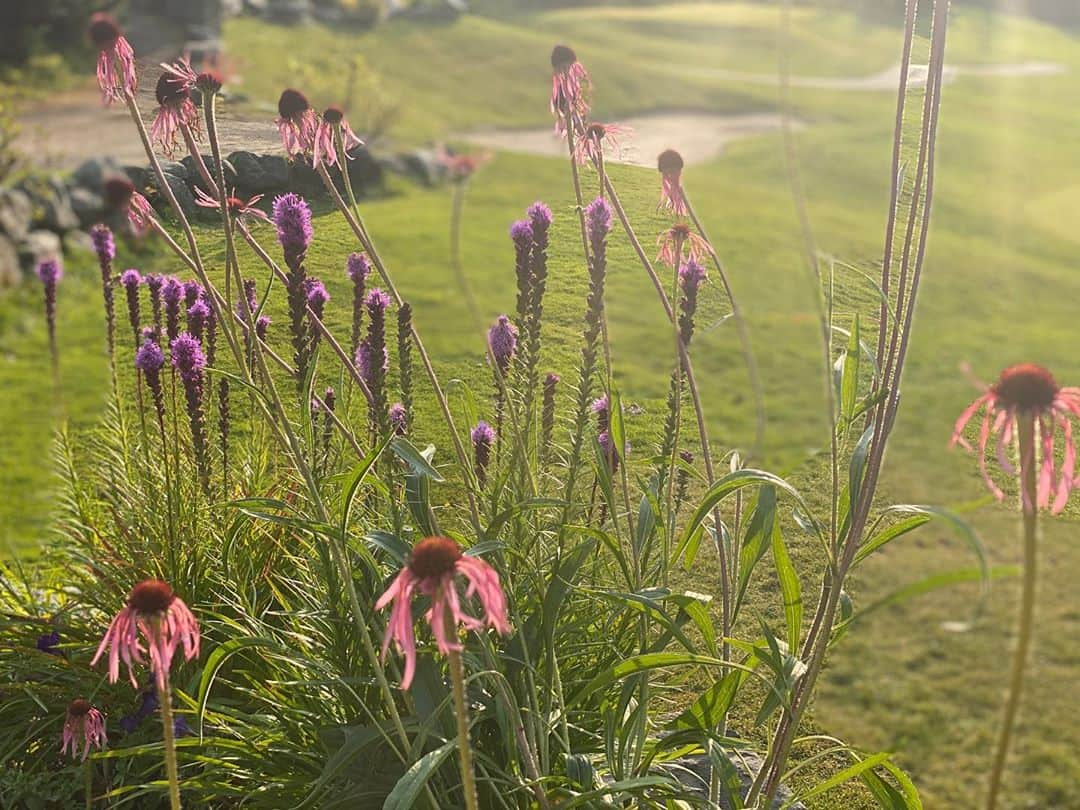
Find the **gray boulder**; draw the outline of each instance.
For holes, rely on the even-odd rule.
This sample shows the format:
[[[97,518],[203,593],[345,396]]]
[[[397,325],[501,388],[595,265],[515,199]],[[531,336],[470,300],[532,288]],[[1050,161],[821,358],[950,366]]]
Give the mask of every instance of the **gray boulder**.
[[[46,259],[60,258],[62,254],[62,245],[60,236],[52,231],[39,229],[30,231],[24,239],[18,244],[18,251],[21,261],[32,268],[37,263]]]
[[[188,180],[194,173],[194,166],[191,157],[187,156],[182,162],[167,160],[159,162],[163,174],[177,177],[184,180]]]
[[[14,241],[24,238],[30,228],[33,209],[30,198],[25,192],[15,189],[0,189],[0,231]]]
[[[201,209],[196,205],[194,194],[186,179],[171,173],[163,172],[165,180],[175,196],[180,207],[188,218],[195,216]],[[158,184],[156,178],[152,178],[154,188],[157,193],[157,204],[160,210],[170,211],[171,207],[168,202],[167,198]]]
[[[105,181],[110,178],[124,175],[124,169],[114,158],[106,156],[102,157],[91,158],[85,161],[76,169],[71,178],[74,186],[80,187],[96,194],[100,194]]]
[[[707,799],[710,780],[710,762],[708,756],[703,754],[675,759],[665,765],[665,769],[673,776],[689,791],[703,799]],[[731,770],[727,775],[732,785],[737,777],[741,794],[746,794],[763,763],[762,757],[748,751],[737,756],[733,751],[729,759]],[[782,784],[773,800],[772,810],[784,807],[788,810],[806,810],[805,804],[799,802],[788,804],[792,796],[791,791]],[[731,810],[732,804],[726,796],[721,795],[720,806],[726,810]]]
[[[135,166],[124,166],[122,171],[133,185],[138,192],[142,193],[152,185],[151,179],[154,173],[147,167]]]
[[[447,171],[445,166],[438,159],[437,153],[433,150],[427,149],[420,149],[400,155],[401,160],[407,174],[423,184],[430,186],[436,185],[444,179]]]
[[[236,186],[252,194],[267,194],[284,190],[288,184],[289,174],[288,163],[284,157],[276,155],[260,156],[248,151],[236,151],[229,155],[224,163],[235,170],[235,182]]]
[[[206,192],[210,191],[202,178],[194,158],[189,154],[180,163],[184,167],[186,180]],[[234,187],[237,183],[237,172],[227,158],[223,163],[226,191]],[[216,181],[217,174],[216,165],[211,154],[206,154],[201,156],[208,171]]]
[[[0,232],[0,288],[9,287],[18,284],[21,279],[21,273],[19,257],[15,243],[7,236]]]
[[[70,193],[71,206],[79,221],[80,227],[86,228],[100,221],[104,215],[104,205],[102,195],[83,186],[75,186]]]
[[[69,254],[84,252],[91,253],[95,251],[93,242],[89,234],[83,230],[73,230],[64,234],[62,241],[64,253]]]
[[[267,0],[264,14],[266,19],[276,23],[294,25],[309,22],[311,14],[311,8],[309,0]]]
[[[69,191],[67,186],[59,177],[35,178],[26,179],[19,187],[29,196],[32,207],[32,224],[61,233],[79,226],[79,222],[71,206]]]

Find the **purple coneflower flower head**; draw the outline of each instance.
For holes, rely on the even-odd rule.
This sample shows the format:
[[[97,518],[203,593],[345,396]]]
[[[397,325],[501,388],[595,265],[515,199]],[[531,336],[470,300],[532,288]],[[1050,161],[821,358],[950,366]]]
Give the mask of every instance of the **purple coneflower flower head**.
[[[313,229],[311,223],[311,211],[305,200],[297,194],[289,193],[276,197],[273,203],[273,220],[277,228],[279,242],[286,251],[299,255],[306,251],[313,237]]]
[[[598,162],[602,160],[606,151],[621,158],[623,142],[632,132],[631,128],[617,124],[606,124],[594,122],[588,124],[574,143],[574,157],[578,164],[582,165],[590,161]]]
[[[271,222],[270,216],[264,211],[257,207],[257,203],[263,198],[264,194],[256,194],[246,200],[236,195],[235,188],[226,199],[227,209],[234,220],[249,221],[257,220],[265,222]],[[206,208],[216,210],[220,208],[220,202],[196,186],[194,190],[196,205]]]
[[[500,315],[493,326],[488,331],[488,344],[495,362],[501,374],[505,375],[509,370],[517,347],[518,333],[517,327],[512,324],[507,315]]]
[[[425,616],[435,638],[438,649],[443,655],[463,649],[457,637],[457,626],[461,625],[468,630],[479,630],[488,625],[504,636],[510,632],[505,596],[500,585],[498,573],[486,562],[476,557],[465,556],[457,543],[447,537],[427,537],[414,546],[407,564],[375,605],[377,611],[393,604],[382,646],[384,659],[392,640],[405,658],[405,668],[400,687],[405,691],[411,685],[416,667],[416,648],[411,605],[414,594],[418,591],[431,599],[431,605]],[[456,579],[460,574],[469,582],[465,597],[477,596],[482,608],[479,619],[467,613],[463,609]]]
[[[96,73],[104,104],[110,104],[117,100],[123,100],[125,95],[134,96],[137,88],[137,77],[133,50],[115,20],[107,13],[99,12],[91,16],[89,26],[90,40],[99,51]]]
[[[1017,434],[1017,420],[1021,415],[1035,421],[1041,453],[1041,463],[1037,468],[1036,504],[1029,504],[1026,488],[1022,486],[1024,510],[1033,512],[1037,508],[1050,508],[1055,515],[1064,509],[1070,493],[1076,486],[1075,472],[1076,448],[1072,434],[1074,417],[1080,417],[1080,387],[1059,387],[1051,372],[1039,365],[1026,363],[1012,366],[1002,371],[998,380],[993,384],[962,413],[955,425],[951,443],[973,450],[962,434],[966,426],[977,413],[984,411],[979,431],[977,451],[980,472],[987,486],[998,500],[1004,499],[1004,493],[989,476],[986,464],[986,448],[996,436],[996,455],[999,465],[1006,474],[1014,475],[1018,472],[1008,457],[1008,449]],[[1061,467],[1056,470],[1055,439],[1060,429],[1065,444]],[[1036,466],[1036,458],[1022,459],[1021,466]]]
[[[490,463],[491,449],[496,440],[496,432],[487,422],[480,420],[470,432],[470,436],[474,452],[474,467],[480,488],[485,486],[487,469]]]
[[[405,406],[399,402],[395,402],[390,407],[388,411],[388,420],[391,428],[396,436],[404,436],[407,432],[407,414]]]
[[[210,308],[204,300],[200,298],[187,309],[187,322],[188,330],[192,336],[201,342],[203,341],[206,327],[212,315]]]
[[[182,647],[185,660],[190,661],[199,655],[200,633],[197,621],[188,607],[173,591],[167,583],[156,579],[149,579],[136,584],[130,593],[126,606],[114,617],[91,663],[92,667],[108,650],[110,682],[115,683],[119,677],[119,664],[122,659],[127,666],[133,687],[138,687],[133,665],[144,663],[144,649],[149,653],[149,667],[153,673],[158,691],[164,693],[166,677],[176,651]]]
[[[657,240],[658,251],[657,259],[672,268],[684,261],[691,262],[698,262],[711,250],[707,242],[687,225],[683,223],[676,223],[661,233]]]
[[[302,92],[290,88],[283,91],[279,99],[278,106],[279,116],[276,121],[284,149],[290,157],[303,154],[313,150],[317,126],[317,115]]]
[[[661,192],[658,210],[669,210],[676,216],[686,216],[688,212],[685,195],[681,183],[681,174],[684,167],[684,162],[682,157],[676,150],[668,149],[660,153],[657,160],[658,171],[661,175]]]
[[[343,110],[335,106],[330,106],[324,112],[317,126],[313,141],[313,165],[317,167],[323,163],[329,166],[334,166],[337,162],[338,158],[334,134],[336,129],[340,129],[343,149],[347,157],[351,149],[363,145],[363,141],[353,132],[345,118]]]
[[[201,373],[206,364],[206,359],[199,340],[189,333],[182,333],[171,341],[171,362],[180,374],[182,378],[186,379]]]
[[[587,229],[590,241],[594,244],[605,239],[611,229],[612,213],[610,206],[604,198],[598,197],[587,205],[585,213]]]
[[[551,63],[553,71],[550,109],[555,117],[555,132],[564,136],[569,121],[577,128],[588,115],[591,84],[589,76],[583,65],[578,61],[575,53],[570,47],[563,45],[556,45],[551,52]]]
[[[54,629],[49,633],[40,635],[36,643],[36,648],[40,651],[47,654],[60,656],[61,653],[59,649],[60,635],[58,631]]]
[[[115,242],[112,231],[105,224],[97,224],[91,227],[89,233],[94,250],[98,257],[99,261],[103,263],[110,262],[115,258]]]
[[[183,126],[188,128],[195,140],[200,138],[198,110],[192,100],[190,91],[194,84],[195,75],[187,62],[181,61],[175,66],[163,65],[165,70],[158,79],[155,90],[156,99],[159,105],[151,125],[151,137],[160,147],[165,154],[170,156],[174,154],[178,143],[178,134]]]
[[[104,749],[106,741],[104,718],[100,711],[92,706],[87,700],[80,698],[71,701],[66,712],[62,735],[61,752],[68,753],[73,758],[78,757],[80,742],[83,749],[81,760],[86,761],[92,747]]]
[[[148,376],[156,373],[163,367],[165,360],[163,351],[158,343],[151,338],[146,338],[135,354],[135,367]]]

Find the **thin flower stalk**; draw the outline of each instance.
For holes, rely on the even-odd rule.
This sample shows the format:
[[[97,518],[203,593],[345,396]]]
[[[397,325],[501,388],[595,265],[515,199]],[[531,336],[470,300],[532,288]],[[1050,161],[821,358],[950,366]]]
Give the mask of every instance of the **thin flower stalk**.
[[[403,410],[403,417],[406,425],[411,423],[413,414],[412,348],[412,308],[408,302],[403,302],[397,311],[397,353],[399,384],[401,399],[400,404]]]
[[[111,230],[102,223],[91,227],[90,235],[99,263],[106,320],[106,333],[109,361],[115,378],[115,312],[112,265],[116,250],[114,237]]]
[[[63,269],[58,259],[48,259],[38,263],[35,272],[43,286],[43,298],[48,337],[49,349],[54,378],[58,379],[59,357],[56,336],[56,309],[57,287],[63,276]]]

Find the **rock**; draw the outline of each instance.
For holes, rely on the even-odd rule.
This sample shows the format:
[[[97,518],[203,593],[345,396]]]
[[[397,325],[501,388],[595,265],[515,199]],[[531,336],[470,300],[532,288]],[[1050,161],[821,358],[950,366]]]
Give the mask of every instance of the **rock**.
[[[32,208],[32,224],[58,232],[62,232],[78,227],[78,219],[72,209],[67,185],[58,177],[41,178],[32,176],[21,183],[20,187],[29,197]]]
[[[355,194],[362,194],[382,185],[383,179],[383,169],[379,162],[374,158],[366,146],[361,145],[349,150],[348,154],[351,159],[348,168],[350,181]]]
[[[291,25],[301,24],[309,21],[311,9],[308,0],[268,0],[264,14],[265,18],[272,22]]]
[[[113,177],[124,175],[124,169],[114,158],[106,156],[102,157],[91,158],[83,162],[75,171],[72,176],[72,181],[74,185],[95,193],[100,193],[105,181]]]
[[[25,237],[30,228],[33,209],[30,198],[25,192],[15,189],[0,189],[0,231],[16,242]]]
[[[190,218],[196,215],[200,209],[196,204],[194,195],[191,188],[186,180],[173,174],[163,172],[165,179],[176,198],[178,203],[186,216]],[[152,178],[156,196],[155,205],[159,210],[171,212],[171,206],[157,183],[156,178]]]
[[[13,286],[19,283],[21,279],[21,273],[19,257],[15,244],[8,236],[0,233],[0,288]]]
[[[319,175],[312,167],[307,158],[297,157],[288,162],[289,173],[288,190],[310,198],[325,194],[325,188]]]
[[[678,780],[687,790],[707,801],[710,776],[710,762],[706,754],[677,758],[665,764],[665,769]],[[732,754],[729,761],[738,777],[742,795],[746,794],[763,762],[761,757],[751,752],[743,752],[738,755]],[[791,792],[786,786],[781,785],[773,802],[773,810],[785,807],[789,810],[807,810],[802,802],[787,803],[791,798]],[[726,810],[731,810],[731,804],[723,794],[719,805]]]
[[[76,186],[71,190],[70,199],[72,208],[80,223],[80,227],[86,228],[100,221],[104,215],[103,200],[101,195],[85,187]]]
[[[251,194],[266,194],[284,190],[288,184],[289,174],[287,161],[283,157],[275,155],[260,156],[248,151],[239,151],[231,153],[226,160],[226,165],[232,165],[236,174],[236,186]]]
[[[48,230],[33,230],[28,233],[18,246],[19,257],[24,263],[32,267],[41,261],[51,258],[59,258],[62,254],[61,238],[55,233]]]
[[[194,158],[189,154],[180,163],[184,167],[186,179],[194,185],[200,188],[205,192],[210,192],[203,180]],[[235,169],[227,158],[223,163],[225,182],[227,191],[237,185],[237,174]],[[202,156],[203,161],[212,178],[217,178],[216,165],[212,156],[207,154]]]
[[[437,184],[445,178],[446,168],[438,159],[437,154],[434,150],[420,149],[399,156],[408,174],[425,185],[432,186]]]
[[[149,168],[137,166],[123,166],[123,172],[138,192],[143,193],[154,184],[150,181],[154,174]]]
[[[174,176],[186,180],[195,175],[194,163],[192,158],[189,156],[180,162],[168,160],[164,160],[160,162],[161,169],[164,174]]]

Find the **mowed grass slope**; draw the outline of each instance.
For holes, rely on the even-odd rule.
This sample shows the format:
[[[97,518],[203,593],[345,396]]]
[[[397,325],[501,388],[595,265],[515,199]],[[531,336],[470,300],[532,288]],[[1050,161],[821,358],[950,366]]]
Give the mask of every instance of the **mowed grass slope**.
[[[883,490],[894,501],[961,505],[985,499],[971,459],[946,448],[953,419],[975,393],[957,367],[966,360],[986,379],[1011,362],[1033,359],[1052,367],[1064,383],[1080,381],[1072,328],[1080,285],[1075,263],[1080,237],[1068,224],[1080,209],[1080,142],[1064,137],[1080,95],[1080,47],[1071,37],[1027,20],[961,11],[954,14],[947,54],[951,62],[1057,61],[1072,69],[1064,75],[997,79],[962,76],[945,88],[933,230],[903,406],[887,465]],[[253,106],[271,101],[300,72],[314,101],[328,104],[344,93],[343,61],[359,52],[403,105],[394,138],[417,142],[482,126],[546,125],[547,53],[553,40],[571,43],[593,73],[600,115],[670,109],[743,110],[775,107],[774,88],[712,77],[709,70],[771,71],[776,65],[778,12],[744,5],[689,5],[659,8],[570,10],[506,19],[467,17],[452,26],[395,25],[357,36],[321,29],[269,29],[246,20],[231,23],[227,36]],[[844,641],[823,681],[815,718],[822,727],[862,748],[894,750],[914,775],[928,808],[976,806],[990,758],[1010,651],[1015,582],[996,581],[980,620],[967,634],[945,632],[942,621],[969,618],[978,589],[962,586],[874,614]],[[777,136],[735,143],[716,161],[687,171],[687,185],[726,263],[750,323],[766,390],[769,419],[762,464],[798,479],[813,494],[822,486],[812,454],[824,444],[823,387],[811,293]],[[880,258],[894,97],[886,93],[799,90],[793,104],[808,126],[797,139],[815,237],[822,253],[867,270]],[[477,176],[469,193],[464,224],[465,266],[486,316],[513,308],[514,281],[507,226],[534,198],[546,199],[556,213],[544,365],[573,377],[585,284],[565,162],[503,153]],[[1080,669],[1075,640],[1080,623],[1072,582],[1080,566],[1074,506],[1064,518],[1046,522],[1040,630],[1005,807],[1078,807],[1080,710],[1068,695]],[[482,339],[453,283],[448,260],[448,191],[393,183],[388,197],[364,204],[365,215],[445,378],[465,378],[480,396],[488,390]],[[1,521],[6,539],[31,547],[46,529],[49,499],[48,430],[55,423],[38,289],[29,284],[0,302],[0,413],[4,414]],[[624,236],[612,237],[608,302],[616,377],[625,398],[647,409],[628,421],[635,446],[649,452],[672,361],[662,314]],[[74,423],[88,425],[101,410],[107,378],[95,266],[88,256],[73,263],[60,293],[64,410]],[[801,10],[792,14],[792,70],[808,75],[866,75],[890,66],[899,52],[899,32],[831,12]],[[730,322],[709,328],[725,310],[716,285],[708,287],[693,354],[716,444],[747,447],[754,433],[749,393]],[[945,533],[926,528],[861,568],[851,593],[858,606],[935,572],[972,566],[971,558]],[[331,287],[333,321],[344,332],[348,303],[342,265],[354,244],[336,213],[319,217],[309,268]],[[651,243],[664,221],[655,215],[656,173],[619,168],[613,178],[643,240]],[[1014,509],[993,504],[970,512],[997,566],[1018,562]],[[872,305],[863,280],[838,266],[836,279],[841,309]],[[805,593],[812,600],[819,563],[814,548],[791,533]],[[758,588],[750,615],[776,616],[778,598],[767,580]],[[179,271],[163,253],[141,258],[123,252],[117,265]],[[431,407],[420,420],[445,461],[451,453]],[[704,553],[686,583],[707,592],[716,578]],[[818,806],[859,807],[866,800],[853,792]]]

